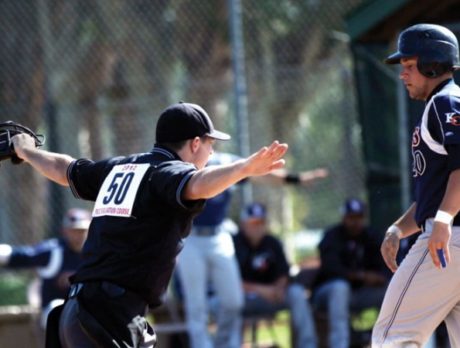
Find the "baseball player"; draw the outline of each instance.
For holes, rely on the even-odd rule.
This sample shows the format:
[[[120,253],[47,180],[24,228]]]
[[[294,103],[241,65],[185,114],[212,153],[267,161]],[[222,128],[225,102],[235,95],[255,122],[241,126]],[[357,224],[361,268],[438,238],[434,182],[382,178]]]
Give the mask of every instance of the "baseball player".
[[[402,64],[400,78],[405,85],[411,98],[425,102],[425,109],[413,132],[412,142],[414,193],[414,202],[405,213],[388,228],[380,250],[388,267],[395,272],[386,293],[378,319],[373,331],[372,347],[421,347],[428,339],[438,325],[444,320],[447,325],[451,347],[460,347],[460,214],[460,118],[460,88],[453,82],[453,71],[459,67],[458,42],[453,33],[445,27],[429,24],[418,24],[408,28],[399,35],[397,52],[385,59],[387,64]],[[423,231],[398,268],[395,261],[400,239],[411,235],[419,231]]]
[[[231,235],[233,226],[227,217],[235,187],[235,186],[208,200],[205,208],[194,220],[190,236],[183,250],[178,259],[178,274],[184,297],[186,315],[191,346],[193,348],[239,348],[241,344],[241,313],[243,305],[243,294],[241,281]],[[286,183],[307,185],[328,175],[328,171],[322,168],[296,173],[289,173],[285,170],[275,171],[265,176],[249,178],[249,181],[263,184],[280,185]],[[215,314],[217,325],[214,342],[208,333],[207,297],[209,281],[219,303]],[[217,165],[228,164],[240,160],[240,157],[229,153],[215,152],[207,165]]]
[[[243,282],[245,300],[244,313],[248,315],[258,315],[273,314],[282,309],[289,309],[291,318],[292,330],[291,334],[295,336],[295,348],[317,348],[317,341],[311,307],[305,296],[305,290],[303,285],[289,281],[289,265],[281,241],[270,233],[267,222],[267,211],[265,205],[255,202],[244,207],[241,215],[239,232],[233,238],[237,259]]]
[[[202,210],[206,199],[215,196],[237,182],[250,176],[264,175],[284,166],[284,156],[288,146],[277,141],[246,158],[231,164],[204,168],[212,152],[215,140],[229,140],[230,136],[216,130],[205,110],[196,104],[178,103],[166,108],[160,116],[156,126],[156,144],[152,151],[125,157],[116,157],[96,162],[86,159],[74,159],[67,155],[44,151],[36,148],[32,137],[25,134],[13,136],[14,148],[18,156],[48,178],[64,186],[69,186],[76,197],[95,201],[92,220],[87,241],[83,250],[84,260],[81,267],[71,279],[72,284],[68,299],[63,309],[59,322],[59,337],[63,347],[154,347],[155,335],[143,316],[148,306],[157,307],[170,279],[177,255],[182,248],[183,240],[189,233],[193,217]],[[53,320],[59,315],[56,310]]]
[[[58,238],[49,239],[33,246],[12,246],[8,244],[0,244],[0,266],[10,269],[16,269],[35,268],[41,281],[40,288],[41,311],[40,322],[41,328],[45,329],[47,315],[54,307],[62,303],[66,297],[70,286],[69,278],[76,270],[81,260],[81,250],[86,239],[91,218],[91,213],[87,210],[76,208],[72,208],[67,211],[63,218],[61,231],[62,237]]]

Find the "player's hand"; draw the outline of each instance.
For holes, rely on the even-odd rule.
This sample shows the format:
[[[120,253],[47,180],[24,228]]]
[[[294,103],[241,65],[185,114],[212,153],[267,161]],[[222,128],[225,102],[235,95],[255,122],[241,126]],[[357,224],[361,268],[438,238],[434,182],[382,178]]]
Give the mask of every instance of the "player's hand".
[[[31,136],[27,134],[23,133],[19,134],[12,137],[11,140],[13,144],[16,155],[20,158],[24,160],[26,160],[25,150],[30,149],[36,149],[36,146],[35,139]]]
[[[442,250],[444,254],[446,264],[448,264],[450,260],[450,255],[448,246],[451,235],[451,225],[440,222],[434,221],[433,226],[432,233],[428,241],[428,247],[432,260],[436,268],[441,268],[441,261],[437,252],[438,249]]]
[[[275,286],[271,285],[263,285],[259,287],[258,291],[259,295],[267,301],[273,303],[277,303],[281,301],[279,289]]]
[[[67,271],[65,272],[61,272],[57,278],[56,280],[56,284],[59,289],[64,290],[68,289],[70,286],[70,279],[69,281],[70,276],[72,276],[74,272],[71,272]]]
[[[399,248],[400,238],[397,233],[387,231],[384,239],[381,246],[381,253],[386,264],[389,269],[393,272],[397,271],[398,266],[396,262],[396,258]]]
[[[285,164],[285,160],[282,158],[287,151],[288,145],[284,143],[279,143],[278,141],[274,141],[269,147],[264,147],[246,159],[244,165],[244,171],[246,174],[246,176],[256,176],[265,175],[269,173],[274,170],[278,169],[283,168]]]

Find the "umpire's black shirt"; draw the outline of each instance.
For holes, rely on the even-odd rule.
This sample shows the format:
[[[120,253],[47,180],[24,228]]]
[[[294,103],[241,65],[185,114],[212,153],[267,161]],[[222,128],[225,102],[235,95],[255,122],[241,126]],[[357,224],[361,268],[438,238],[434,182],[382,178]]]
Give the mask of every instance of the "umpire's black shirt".
[[[182,239],[188,235],[193,218],[204,206],[204,200],[186,202],[182,200],[182,192],[186,184],[197,168],[192,164],[183,162],[177,154],[166,148],[155,146],[152,152],[133,155],[126,157],[118,157],[96,162],[85,159],[76,160],[69,166],[68,173],[69,184],[76,197],[96,202],[87,240],[83,249],[83,263],[71,280],[72,282],[109,281],[140,295],[151,307],[160,304],[160,298],[166,289],[174,267],[176,256],[182,248]]]

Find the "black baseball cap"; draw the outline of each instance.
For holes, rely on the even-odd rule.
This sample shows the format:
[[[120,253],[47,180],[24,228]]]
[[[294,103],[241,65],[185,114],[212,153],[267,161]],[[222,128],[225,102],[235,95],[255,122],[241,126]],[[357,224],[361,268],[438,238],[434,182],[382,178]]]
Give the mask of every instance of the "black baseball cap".
[[[211,120],[206,111],[199,105],[190,103],[180,102],[181,103],[174,104],[165,109],[160,115],[156,128],[156,143],[173,143],[191,139],[197,136],[201,137],[206,136],[220,140],[229,140],[231,136],[215,129]]]

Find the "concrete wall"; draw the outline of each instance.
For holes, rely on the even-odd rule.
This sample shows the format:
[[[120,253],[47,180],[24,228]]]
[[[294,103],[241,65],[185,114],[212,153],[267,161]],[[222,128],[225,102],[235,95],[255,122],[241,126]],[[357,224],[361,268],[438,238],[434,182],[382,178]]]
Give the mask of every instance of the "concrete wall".
[[[0,308],[0,347],[33,348],[40,348],[44,346],[44,335],[41,331],[38,325],[38,317],[39,311],[31,306],[4,306]]]

